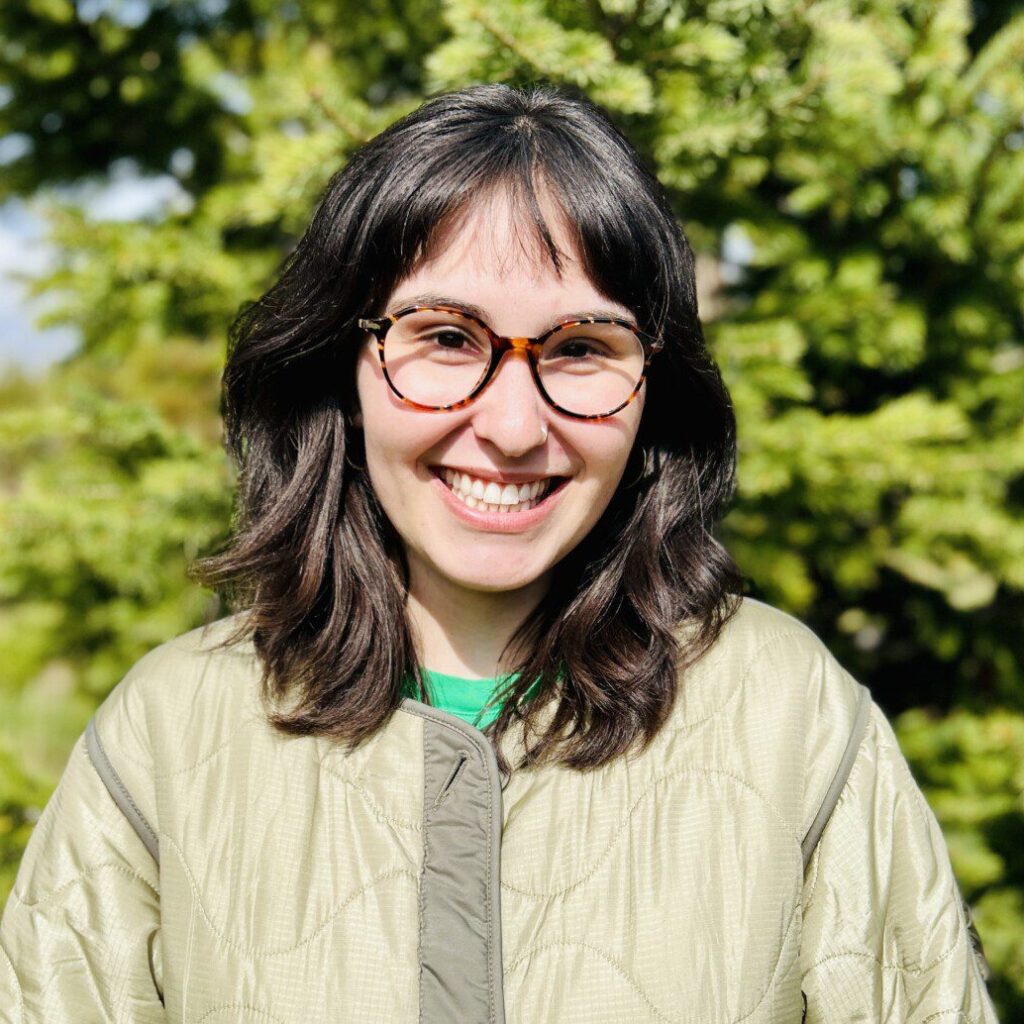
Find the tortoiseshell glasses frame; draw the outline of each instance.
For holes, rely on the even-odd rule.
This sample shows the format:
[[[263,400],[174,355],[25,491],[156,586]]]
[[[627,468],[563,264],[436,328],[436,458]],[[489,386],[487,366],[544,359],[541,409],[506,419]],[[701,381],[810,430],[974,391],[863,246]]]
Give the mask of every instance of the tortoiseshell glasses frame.
[[[376,339],[378,357],[384,377],[394,394],[405,404],[423,411],[447,411],[463,408],[475,400],[491,381],[506,351],[519,349],[527,352],[532,375],[539,392],[548,405],[564,415],[579,419],[596,421],[606,419],[616,414],[636,399],[646,378],[651,360],[664,346],[664,341],[645,332],[625,319],[598,317],[564,320],[537,337],[500,336],[484,321],[465,310],[451,306],[411,305],[393,313],[378,317],[360,317],[357,322],[359,327],[371,332]],[[437,406],[418,403],[408,398],[397,388],[388,371],[384,353],[385,337],[390,327],[400,318],[416,311],[450,312],[474,322],[488,335],[491,347],[490,362],[480,381],[465,398],[453,403]],[[589,323],[619,325],[631,331],[642,345],[644,357],[640,376],[631,394],[620,404],[611,410],[600,414],[586,414],[574,412],[556,403],[545,390],[540,375],[538,361],[544,343],[550,336],[563,329]]]

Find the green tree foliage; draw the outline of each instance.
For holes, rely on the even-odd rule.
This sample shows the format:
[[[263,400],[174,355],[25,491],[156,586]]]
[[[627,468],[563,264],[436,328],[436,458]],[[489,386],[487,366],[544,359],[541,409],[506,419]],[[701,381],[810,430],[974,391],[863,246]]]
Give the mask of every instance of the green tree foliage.
[[[439,8],[417,0],[233,0],[127,4],[32,0],[0,8],[0,133],[15,133],[22,155],[4,166],[0,194],[49,198],[45,207],[59,261],[34,289],[60,298],[45,322],[74,324],[82,346],[40,384],[12,378],[4,394],[0,574],[0,628],[6,659],[0,692],[0,885],[6,893],[26,835],[90,709],[143,650],[224,610],[185,580],[187,560],[217,544],[228,528],[233,480],[219,447],[216,390],[227,325],[243,302],[256,296],[299,236],[327,179],[357,145],[438,90],[484,81],[574,83],[609,109],[665,184],[694,247],[705,259],[733,255],[702,317],[736,404],[740,430],[740,496],[721,533],[762,596],[806,619],[887,710],[941,824],[996,975],[991,985],[1006,1020],[1024,1016],[1024,182],[1024,12],[989,4],[977,23],[966,0],[445,0]],[[101,223],[49,189],[106,174],[113,158],[129,158],[144,173],[174,173],[186,198],[160,217]]]

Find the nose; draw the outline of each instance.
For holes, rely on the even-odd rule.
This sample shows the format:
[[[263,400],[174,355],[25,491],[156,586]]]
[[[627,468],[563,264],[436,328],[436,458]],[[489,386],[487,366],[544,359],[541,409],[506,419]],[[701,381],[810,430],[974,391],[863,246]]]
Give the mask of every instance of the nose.
[[[513,458],[523,455],[546,441],[548,433],[546,421],[548,413],[547,406],[534,381],[526,351],[513,349],[506,352],[486,388],[476,399],[473,426],[476,436],[490,441],[506,456]]]

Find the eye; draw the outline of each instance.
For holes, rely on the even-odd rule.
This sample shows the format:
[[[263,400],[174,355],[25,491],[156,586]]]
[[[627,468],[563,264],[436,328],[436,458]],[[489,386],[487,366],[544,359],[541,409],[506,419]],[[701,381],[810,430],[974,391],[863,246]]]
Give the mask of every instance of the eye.
[[[428,336],[428,340],[437,340],[442,348],[447,348],[456,350],[460,350],[461,343],[473,341],[469,337],[462,332],[456,329],[444,329],[436,332]]]
[[[603,344],[598,340],[583,336],[558,339],[552,344],[545,346],[544,359],[549,360],[560,358],[572,361],[582,361],[589,357],[604,356],[608,354],[607,346]]]
[[[579,338],[574,338],[565,341],[555,347],[552,354],[559,356],[573,358],[582,358],[589,354],[595,354],[599,353],[599,347],[589,339]]]

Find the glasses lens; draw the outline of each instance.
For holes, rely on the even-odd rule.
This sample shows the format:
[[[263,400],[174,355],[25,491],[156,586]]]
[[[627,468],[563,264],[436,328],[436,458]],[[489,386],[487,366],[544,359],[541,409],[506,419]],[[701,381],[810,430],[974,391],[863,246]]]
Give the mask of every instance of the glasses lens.
[[[601,415],[621,407],[635,390],[643,374],[644,352],[640,339],[633,331],[621,325],[605,323],[585,323],[561,328],[545,341],[538,367],[543,387],[553,402],[566,410],[583,415]]]
[[[384,358],[388,375],[397,390],[409,400],[426,406],[441,406],[453,404],[466,398],[480,382],[485,374],[491,357],[491,346],[486,332],[473,321],[457,313],[441,310],[418,310],[398,318],[385,335]]]
[[[384,359],[390,381],[404,397],[418,404],[434,407],[452,405],[466,399],[483,380],[491,359],[491,346],[487,333],[474,321],[454,311],[425,309],[400,316],[385,334]],[[644,349],[636,333],[618,324],[587,323],[564,326],[546,339],[537,365],[543,388],[553,402],[566,411],[582,415],[602,416],[621,407],[635,391],[644,370]]]

